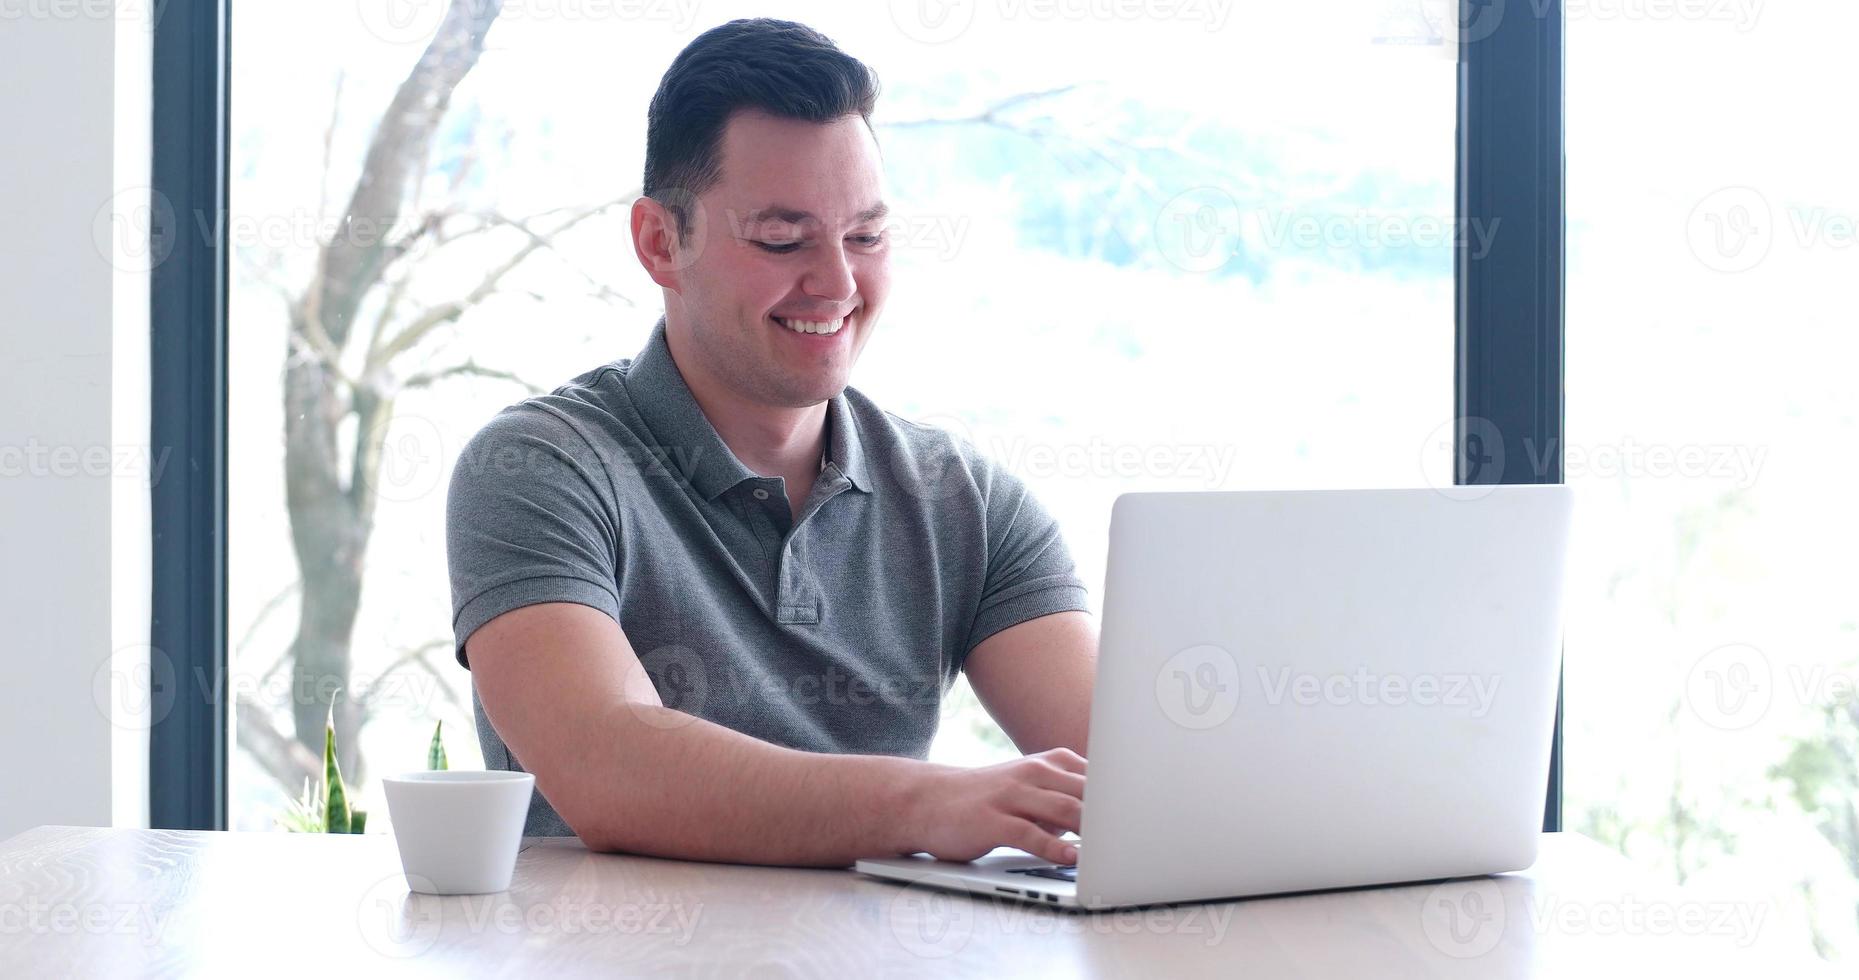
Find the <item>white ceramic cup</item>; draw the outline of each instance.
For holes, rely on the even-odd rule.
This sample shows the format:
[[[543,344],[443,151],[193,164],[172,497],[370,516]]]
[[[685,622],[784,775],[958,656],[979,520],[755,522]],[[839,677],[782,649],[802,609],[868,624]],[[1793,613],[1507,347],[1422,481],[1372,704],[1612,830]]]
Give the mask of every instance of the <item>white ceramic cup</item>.
[[[415,771],[382,779],[391,823],[410,891],[434,894],[485,894],[509,889],[534,785],[534,775],[524,772],[472,770]]]

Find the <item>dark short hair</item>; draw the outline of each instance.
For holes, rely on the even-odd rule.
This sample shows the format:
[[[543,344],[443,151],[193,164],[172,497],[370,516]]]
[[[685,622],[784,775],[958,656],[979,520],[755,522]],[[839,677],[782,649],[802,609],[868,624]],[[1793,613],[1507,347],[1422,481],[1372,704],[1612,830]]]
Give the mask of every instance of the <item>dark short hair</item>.
[[[713,186],[721,177],[720,148],[723,131],[732,114],[743,109],[759,110],[775,117],[821,123],[857,113],[869,126],[879,87],[875,72],[817,31],[799,23],[766,18],[737,19],[700,34],[679,53],[663,77],[648,109],[643,192],[674,212],[681,241],[688,233],[687,201]]]

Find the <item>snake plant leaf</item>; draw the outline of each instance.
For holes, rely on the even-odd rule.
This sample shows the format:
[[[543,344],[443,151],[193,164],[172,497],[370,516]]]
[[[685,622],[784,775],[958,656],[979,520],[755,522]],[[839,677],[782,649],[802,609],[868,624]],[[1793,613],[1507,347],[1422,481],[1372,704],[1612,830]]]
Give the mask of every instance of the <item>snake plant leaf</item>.
[[[326,726],[325,750],[326,816],[324,829],[326,833],[349,833],[352,816],[350,806],[339,768],[336,751],[333,723],[333,696]]]
[[[447,758],[441,736],[443,722],[442,718],[436,726],[429,748],[427,765],[429,770],[445,770],[449,768]]]
[[[324,803],[320,795],[321,781],[313,784],[307,775],[303,782],[303,790],[299,799],[288,801],[285,811],[277,816],[277,824],[284,831],[297,833],[322,833],[325,816]]]
[[[359,809],[353,809],[351,813],[351,821],[349,833],[354,834],[363,834],[365,831],[365,827],[367,815],[366,811]]]

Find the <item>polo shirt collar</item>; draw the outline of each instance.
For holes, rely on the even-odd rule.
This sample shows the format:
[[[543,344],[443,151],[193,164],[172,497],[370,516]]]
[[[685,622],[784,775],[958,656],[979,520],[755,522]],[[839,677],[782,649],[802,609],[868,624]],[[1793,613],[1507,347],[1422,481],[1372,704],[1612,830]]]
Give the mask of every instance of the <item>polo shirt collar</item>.
[[[838,468],[855,488],[862,492],[871,493],[872,484],[866,465],[866,457],[854,418],[843,390],[827,401],[827,422],[829,434],[825,465]]]
[[[737,458],[704,415],[675,362],[668,345],[665,319],[661,316],[642,351],[633,360],[624,383],[632,402],[660,447],[668,453],[667,463],[680,469],[703,498],[710,500],[746,480],[761,479]],[[842,390],[827,402],[828,447],[823,465],[837,468],[859,491],[871,492],[871,483],[857,427]]]

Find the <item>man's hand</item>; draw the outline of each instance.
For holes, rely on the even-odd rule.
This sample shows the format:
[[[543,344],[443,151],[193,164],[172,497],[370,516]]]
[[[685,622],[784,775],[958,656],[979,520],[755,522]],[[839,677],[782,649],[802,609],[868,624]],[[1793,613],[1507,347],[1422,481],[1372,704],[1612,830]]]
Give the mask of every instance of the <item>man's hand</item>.
[[[1076,863],[1077,847],[1058,838],[1061,832],[1080,829],[1087,760],[1067,748],[1057,748],[984,768],[970,769],[936,765],[926,768],[907,797],[909,809],[905,819],[911,844],[941,860],[970,861],[1001,845],[1020,848],[1059,865]]]

